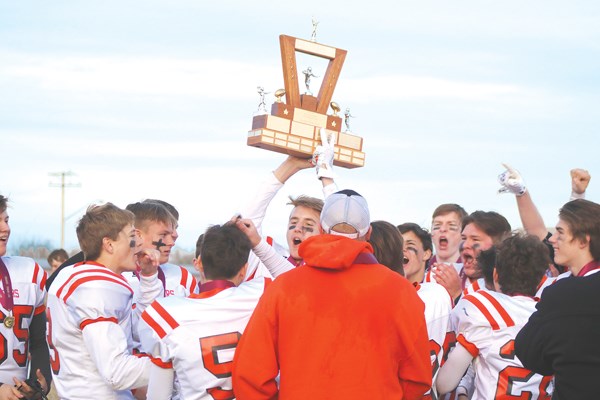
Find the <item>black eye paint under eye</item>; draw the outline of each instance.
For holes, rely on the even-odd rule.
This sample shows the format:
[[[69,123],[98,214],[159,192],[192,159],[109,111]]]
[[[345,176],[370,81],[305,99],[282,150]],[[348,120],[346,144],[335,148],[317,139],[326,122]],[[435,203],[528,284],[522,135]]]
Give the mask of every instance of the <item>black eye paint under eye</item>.
[[[416,256],[417,254],[417,249],[412,247],[407,247],[406,250],[409,251],[413,252]]]
[[[290,225],[288,229],[289,230],[294,230],[296,227],[296,225]]]
[[[131,239],[130,242],[129,247],[132,248],[136,247],[136,241],[135,239]]]
[[[167,245],[162,241],[162,238],[160,238],[158,242],[154,241],[151,243],[157,248],[155,249],[160,250],[161,246],[162,247]]]
[[[481,246],[482,245],[475,243],[477,244],[473,244],[472,249],[475,250],[479,250]]]
[[[312,227],[304,226],[301,228],[304,233],[310,233],[314,232],[314,228]]]

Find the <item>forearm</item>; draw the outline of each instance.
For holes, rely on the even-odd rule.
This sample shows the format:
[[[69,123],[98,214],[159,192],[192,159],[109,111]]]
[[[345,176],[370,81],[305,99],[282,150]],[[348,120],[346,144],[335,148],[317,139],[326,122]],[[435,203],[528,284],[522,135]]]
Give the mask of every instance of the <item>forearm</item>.
[[[50,367],[49,352],[46,340],[46,314],[44,312],[33,316],[29,329],[29,349],[31,356],[31,365],[29,377],[36,379],[36,372],[39,368],[46,380],[49,388],[52,377]]]
[[[528,234],[536,236],[542,240],[546,237],[547,231],[542,217],[534,203],[528,191],[526,191],[522,196],[516,196],[517,204],[521,221],[524,229]]]
[[[451,391],[457,387],[468,368],[473,358],[471,355],[459,342],[450,354],[445,364],[441,368],[437,377],[436,388],[439,394],[442,395]]]
[[[252,220],[258,230],[260,231],[261,224],[265,217],[268,206],[279,190],[283,187],[283,184],[272,172],[268,177],[266,181],[262,182],[258,188],[253,198],[245,204],[241,211],[241,216]]]
[[[126,337],[122,329],[117,323],[106,321],[92,323],[88,325],[83,329],[82,334],[85,345],[101,376],[114,390],[123,390],[146,386],[148,382],[149,370],[151,362],[147,357],[139,358],[129,354]]]
[[[174,376],[175,376],[173,368],[163,368],[156,365],[152,364],[150,368],[147,400],[166,400],[171,399],[173,388]]]
[[[281,255],[271,246],[263,239],[258,245],[253,248],[254,253],[267,268],[273,277],[275,278],[283,273],[289,271],[295,267],[285,258]]]

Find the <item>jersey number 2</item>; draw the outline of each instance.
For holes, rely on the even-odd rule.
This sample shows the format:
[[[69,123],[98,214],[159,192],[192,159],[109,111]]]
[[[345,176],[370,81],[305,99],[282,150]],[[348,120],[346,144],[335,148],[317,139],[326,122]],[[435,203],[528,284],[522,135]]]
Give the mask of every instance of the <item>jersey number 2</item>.
[[[522,367],[509,366],[500,371],[499,376],[495,399],[520,399],[527,400],[532,398],[532,393],[527,391],[522,391],[520,395],[511,394],[512,390],[513,382],[526,382],[535,374],[531,371]],[[512,338],[500,348],[500,356],[505,359],[514,360],[515,356],[514,341]],[[538,399],[544,400],[546,399],[551,399],[547,392],[547,389],[552,379],[552,376],[546,376],[541,381],[539,389],[539,395]]]
[[[232,367],[233,361],[220,362],[218,352],[222,350],[231,349],[235,349],[241,337],[239,332],[228,333],[200,338],[200,344],[203,362],[206,369],[218,378],[229,378],[232,374]],[[236,398],[232,390],[226,390],[219,387],[214,387],[207,389],[208,394],[212,396],[214,400],[232,400]]]

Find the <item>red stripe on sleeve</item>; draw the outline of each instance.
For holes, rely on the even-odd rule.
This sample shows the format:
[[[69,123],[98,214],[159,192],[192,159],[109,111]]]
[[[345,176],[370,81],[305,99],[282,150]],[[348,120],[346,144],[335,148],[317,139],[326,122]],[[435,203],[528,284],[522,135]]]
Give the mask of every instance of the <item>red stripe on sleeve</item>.
[[[165,337],[166,336],[166,332],[164,330],[152,317],[148,315],[147,311],[144,311],[141,316],[142,320],[144,320],[158,335],[161,339]]]
[[[461,333],[457,338],[457,340],[474,358],[478,356],[479,354],[479,349],[473,344],[466,340],[466,339]]]
[[[165,362],[158,358],[152,357],[151,356],[149,357],[152,363],[164,369],[171,369],[174,367],[173,366],[172,362]]]
[[[98,317],[100,318],[84,320],[80,324],[80,329],[82,330],[87,326],[93,323],[100,322],[114,322],[112,323],[118,324],[118,320],[114,317]]]
[[[45,312],[46,306],[43,304],[39,306],[34,310],[34,315],[38,315],[44,312]]]
[[[159,302],[154,302],[152,306],[157,312],[165,321],[169,326],[173,329],[177,328],[180,325],[175,320],[163,307]]]
[[[490,293],[483,291],[479,293],[484,296],[496,309],[508,327],[514,326],[516,324],[515,323],[507,312],[503,307],[498,301],[497,299],[493,297]]]
[[[468,295],[464,297],[465,300],[470,302],[478,308],[485,317],[486,317],[490,324],[493,330],[497,330],[499,329],[499,325],[492,315],[491,314],[487,309],[481,302],[480,300],[475,297],[471,295]]]

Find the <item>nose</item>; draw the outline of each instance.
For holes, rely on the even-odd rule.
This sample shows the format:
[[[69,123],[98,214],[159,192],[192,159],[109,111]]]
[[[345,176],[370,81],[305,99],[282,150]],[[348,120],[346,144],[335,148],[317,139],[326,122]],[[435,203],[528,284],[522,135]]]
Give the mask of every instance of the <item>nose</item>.
[[[548,240],[549,243],[554,244],[556,243],[556,240],[557,232],[554,232]]]

